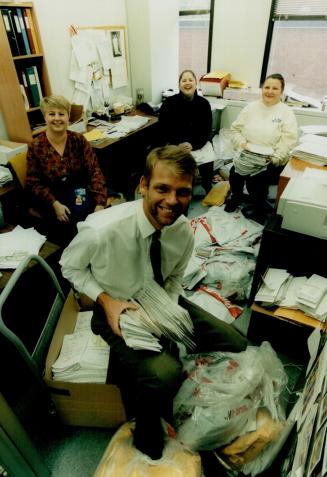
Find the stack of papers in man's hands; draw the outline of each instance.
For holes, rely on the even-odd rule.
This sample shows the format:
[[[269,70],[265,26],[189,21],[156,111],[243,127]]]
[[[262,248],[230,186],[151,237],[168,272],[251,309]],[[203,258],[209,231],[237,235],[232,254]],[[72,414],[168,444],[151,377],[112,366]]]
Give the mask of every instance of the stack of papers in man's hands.
[[[133,301],[139,306],[138,311],[130,310],[125,310],[121,321],[122,333],[126,343],[136,349],[150,349],[160,351],[161,347],[158,340],[163,335],[173,341],[183,343],[190,348],[194,347],[194,343],[192,339],[193,331],[193,324],[188,312],[172,300],[164,289],[158,285],[155,281],[151,281],[135,294]],[[148,332],[153,335],[153,340],[148,336]],[[131,319],[126,322],[126,315]],[[131,327],[131,323],[135,323],[135,327]],[[145,329],[147,333],[143,333]],[[141,339],[144,335],[144,340]]]
[[[25,229],[18,225],[10,232],[0,234],[0,268],[9,269],[13,269],[17,268],[21,261],[31,255],[37,255],[40,249],[46,240],[46,237],[38,232],[33,228]]]
[[[145,349],[159,352],[162,348],[159,342],[159,338],[153,335],[146,327],[139,315],[147,313],[141,308],[140,308],[136,310],[129,309],[128,312],[122,313],[120,319],[120,326],[122,334],[126,344],[130,347],[137,350]]]
[[[77,322],[74,332],[64,336],[63,343],[59,356],[52,366],[53,379],[68,382],[106,383],[110,349],[109,346],[100,336],[93,334],[90,328],[90,323],[92,312],[79,312]]]
[[[258,291],[255,297],[255,301],[265,302],[269,304],[278,303],[285,295],[286,290],[287,282],[291,275],[285,270],[281,269],[269,268],[263,278],[263,282]]]

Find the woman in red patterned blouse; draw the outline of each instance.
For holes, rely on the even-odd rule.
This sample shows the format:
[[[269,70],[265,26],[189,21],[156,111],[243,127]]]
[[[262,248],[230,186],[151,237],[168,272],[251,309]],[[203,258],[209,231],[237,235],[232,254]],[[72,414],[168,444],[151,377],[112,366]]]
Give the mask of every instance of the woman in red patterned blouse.
[[[107,200],[107,191],[105,178],[99,166],[97,158],[91,147],[82,134],[66,130],[68,129],[71,104],[63,97],[53,95],[42,99],[40,107],[46,121],[46,131],[39,134],[29,146],[27,157],[27,177],[26,186],[34,208],[38,210],[46,217],[49,233],[56,231],[55,236],[67,243],[76,233],[76,223],[85,219],[88,214],[104,208]]]

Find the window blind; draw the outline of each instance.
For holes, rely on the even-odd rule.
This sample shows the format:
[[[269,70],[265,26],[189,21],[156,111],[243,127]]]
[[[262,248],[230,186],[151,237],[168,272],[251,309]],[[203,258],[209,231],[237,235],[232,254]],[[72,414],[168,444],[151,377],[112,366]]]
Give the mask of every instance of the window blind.
[[[303,17],[314,16],[327,16],[327,0],[276,0],[275,4],[274,15],[275,17],[284,16],[282,15],[291,16]]]

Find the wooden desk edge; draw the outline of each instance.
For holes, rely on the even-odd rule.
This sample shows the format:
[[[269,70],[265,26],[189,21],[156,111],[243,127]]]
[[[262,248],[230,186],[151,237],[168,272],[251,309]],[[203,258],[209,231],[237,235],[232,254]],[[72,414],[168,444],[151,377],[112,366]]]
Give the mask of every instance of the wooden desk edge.
[[[324,323],[314,318],[310,317],[306,315],[302,312],[297,318],[281,316],[277,314],[273,311],[271,311],[266,308],[260,306],[255,303],[251,304],[251,310],[256,312],[276,318],[280,320],[290,322],[294,324],[307,326],[313,328],[323,328]]]

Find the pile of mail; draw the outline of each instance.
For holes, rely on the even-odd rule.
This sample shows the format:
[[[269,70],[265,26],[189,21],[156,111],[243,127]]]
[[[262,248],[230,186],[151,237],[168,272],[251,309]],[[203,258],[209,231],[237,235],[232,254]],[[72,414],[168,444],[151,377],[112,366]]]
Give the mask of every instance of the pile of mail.
[[[267,168],[268,162],[270,157],[273,153],[273,148],[267,146],[263,146],[255,144],[247,143],[247,149],[242,152],[238,158],[236,156],[234,159],[234,164],[236,172],[241,175],[253,175],[263,171]]]
[[[294,277],[285,270],[281,269],[269,268],[263,278],[263,281],[255,297],[255,302],[262,302],[262,306],[276,305],[282,307],[301,310],[307,315],[312,317],[320,321],[325,321],[327,317],[327,278],[314,274],[308,278],[303,276],[301,277]]]
[[[73,334],[64,335],[62,347],[59,356],[52,366],[53,380],[58,380],[66,382],[95,383],[105,383],[106,381],[109,362],[109,354],[110,350],[109,345],[99,336],[92,333],[90,324],[93,311],[79,312]]]
[[[155,282],[151,281],[138,291],[134,298],[133,302],[139,306],[137,310],[129,309],[122,313],[120,319],[120,325],[123,337],[127,345],[135,349],[144,349],[156,351],[160,351],[162,347],[159,341],[162,335],[173,341],[184,343],[188,347],[195,347],[192,340],[193,326],[191,319],[187,311],[172,300],[164,289]]]

